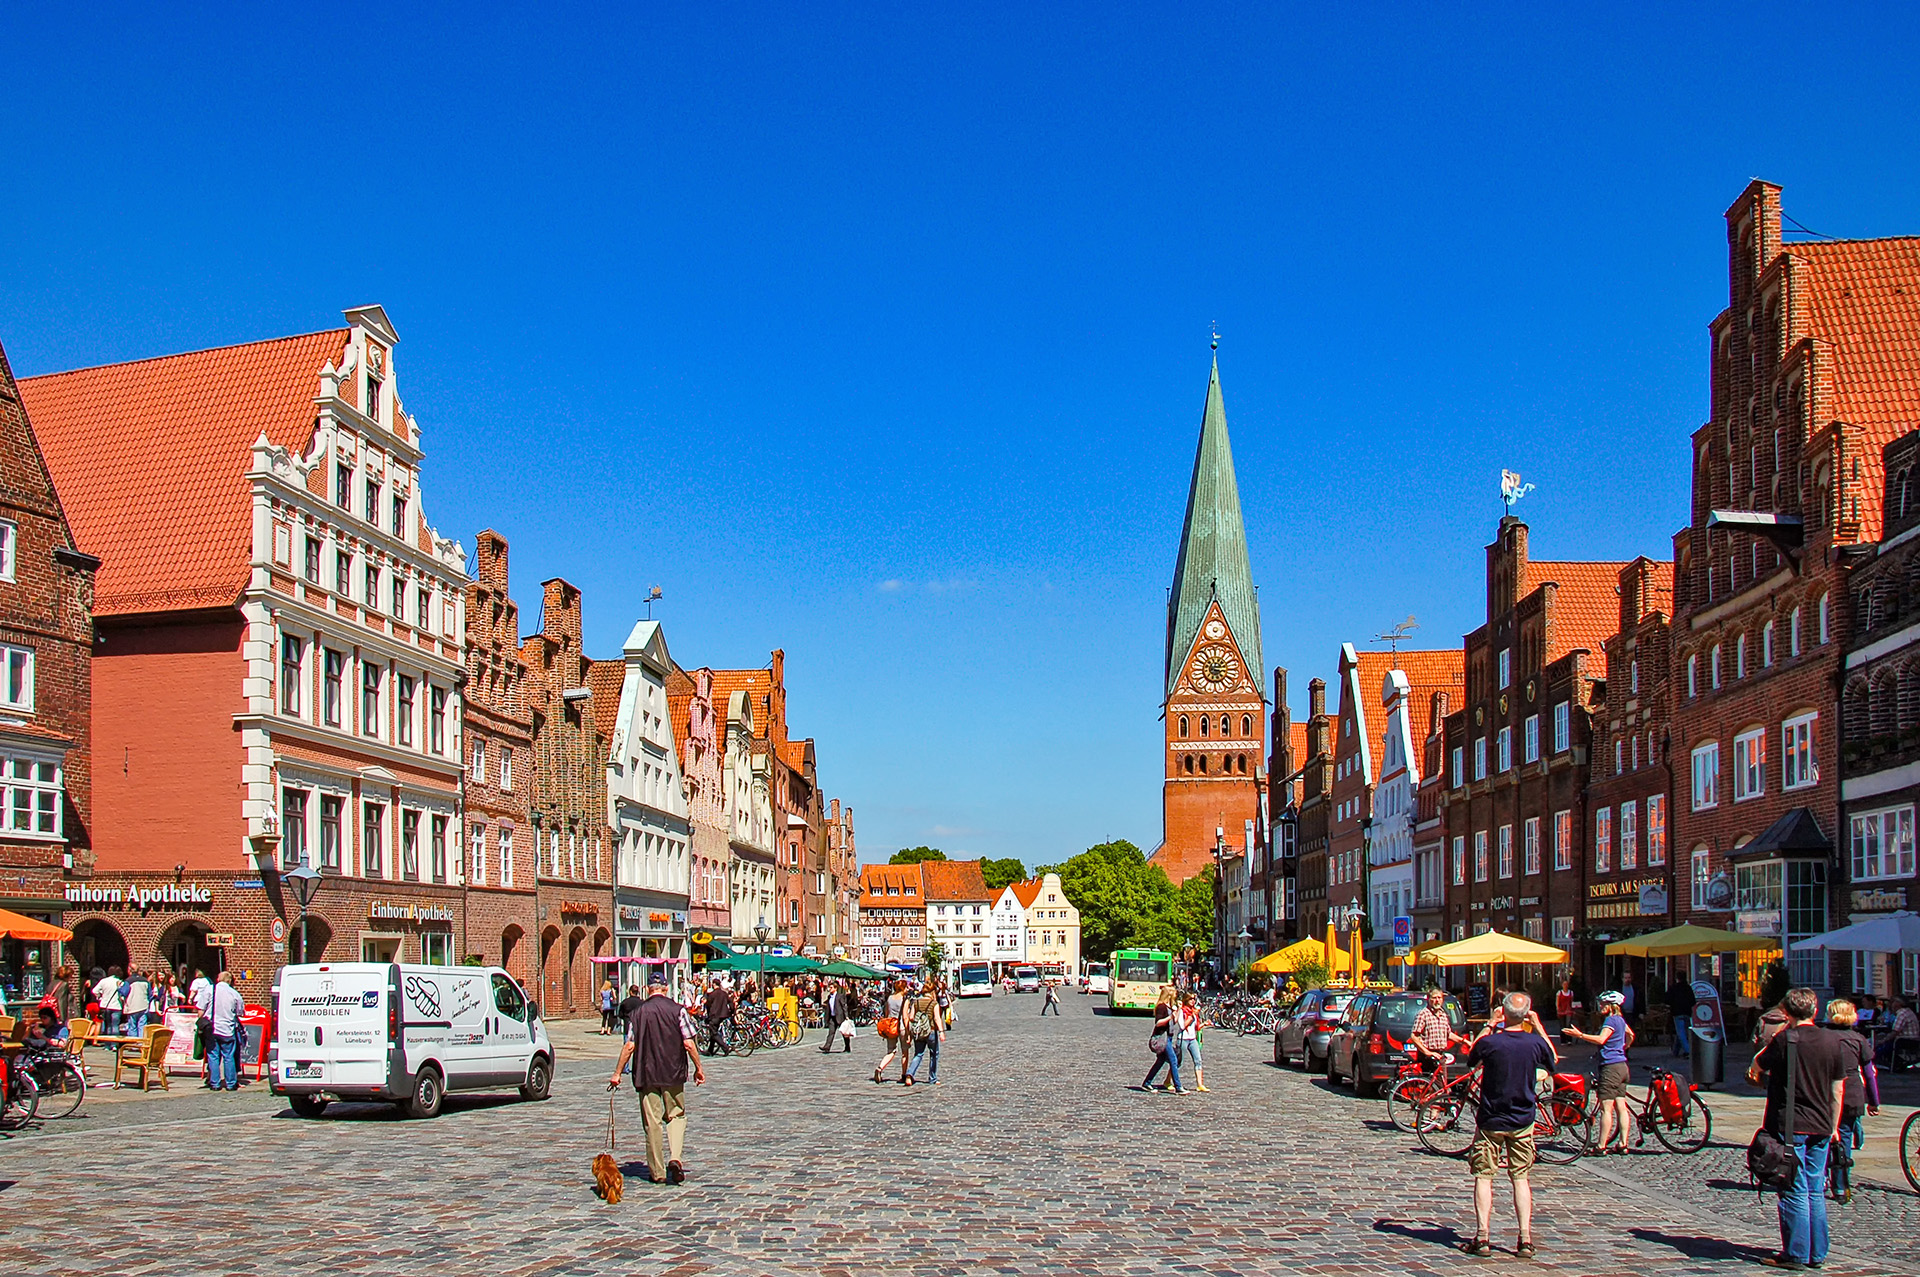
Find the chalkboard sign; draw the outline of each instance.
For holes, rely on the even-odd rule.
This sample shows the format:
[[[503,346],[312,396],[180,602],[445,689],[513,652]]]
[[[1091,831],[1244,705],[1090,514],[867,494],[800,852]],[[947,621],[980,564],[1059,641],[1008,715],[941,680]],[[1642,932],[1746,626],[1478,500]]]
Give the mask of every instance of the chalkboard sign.
[[[1467,990],[1468,1015],[1473,1018],[1485,1018],[1489,1013],[1489,991],[1485,985],[1474,985]]]

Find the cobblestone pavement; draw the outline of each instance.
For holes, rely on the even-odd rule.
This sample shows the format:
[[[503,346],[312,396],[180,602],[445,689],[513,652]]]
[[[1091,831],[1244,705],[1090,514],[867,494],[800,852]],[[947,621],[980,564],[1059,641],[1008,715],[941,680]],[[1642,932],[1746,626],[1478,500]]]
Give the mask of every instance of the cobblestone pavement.
[[[1039,998],[1003,996],[962,1004],[937,1088],[870,1083],[878,1045],[863,1035],[854,1054],[817,1055],[807,1046],[712,1062],[707,1087],[689,1091],[688,1184],[675,1188],[645,1184],[637,1106],[630,1088],[619,1093],[620,1156],[629,1173],[626,1201],[610,1208],[593,1196],[589,1162],[603,1148],[612,1042],[565,1025],[555,1031],[564,1055],[551,1101],[457,1100],[433,1123],[410,1123],[381,1108],[334,1106],[321,1121],[301,1121],[273,1105],[190,1112],[135,1131],[30,1131],[0,1145],[0,1198],[9,1227],[0,1244],[0,1273],[272,1273],[884,1277],[958,1274],[1440,1274],[1528,1268],[1587,1275],[1746,1272],[1776,1244],[1771,1201],[1715,1183],[1737,1179],[1738,1151],[1627,1158],[1536,1171],[1538,1262],[1515,1260],[1509,1208],[1496,1209],[1497,1258],[1471,1261],[1449,1248],[1472,1220],[1464,1165],[1426,1155],[1383,1124],[1379,1103],[1328,1092],[1322,1080],[1271,1067],[1268,1041],[1214,1034],[1208,1044],[1208,1093],[1177,1097],[1130,1091],[1147,1066],[1144,1021],[1101,1015],[1087,998],[1068,997],[1063,1018],[1039,1018]],[[1872,1209],[1904,1221],[1904,1249],[1847,1242],[1843,1209],[1830,1274],[1913,1274],[1920,1199],[1894,1194]]]

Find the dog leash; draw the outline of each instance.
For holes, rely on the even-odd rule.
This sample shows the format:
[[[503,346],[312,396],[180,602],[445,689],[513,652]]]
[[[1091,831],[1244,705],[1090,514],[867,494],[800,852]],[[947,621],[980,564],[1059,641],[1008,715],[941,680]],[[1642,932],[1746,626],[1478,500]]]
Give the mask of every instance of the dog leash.
[[[615,1140],[616,1132],[616,1098],[610,1094],[609,1103],[609,1126],[608,1145],[609,1151],[616,1151],[617,1147]]]

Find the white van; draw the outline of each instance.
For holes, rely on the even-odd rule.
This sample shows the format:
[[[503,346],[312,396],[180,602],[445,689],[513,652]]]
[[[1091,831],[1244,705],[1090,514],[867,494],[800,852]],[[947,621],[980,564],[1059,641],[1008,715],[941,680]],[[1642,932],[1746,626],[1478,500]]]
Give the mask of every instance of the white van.
[[[1038,969],[1032,966],[1016,966],[1014,970],[1014,991],[1018,993],[1029,992],[1039,992],[1041,988],[1041,981]]]
[[[387,963],[320,963],[283,966],[275,979],[273,1035],[269,1058],[270,1090],[287,1097],[298,1116],[317,1117],[331,1099],[398,1102],[416,1119],[437,1116],[446,1092],[518,1088],[524,1099],[545,1100],[552,1084],[554,1053],[538,1010],[507,972],[497,967],[407,965]]]

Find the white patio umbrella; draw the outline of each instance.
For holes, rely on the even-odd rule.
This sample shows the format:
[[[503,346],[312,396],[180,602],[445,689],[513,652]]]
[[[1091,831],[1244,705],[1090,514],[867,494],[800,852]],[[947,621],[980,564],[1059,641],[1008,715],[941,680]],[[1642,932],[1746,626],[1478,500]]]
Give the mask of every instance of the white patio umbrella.
[[[1794,951],[1835,950],[1886,953],[1920,952],[1920,913],[1901,911],[1886,916],[1870,919],[1794,942],[1791,947]]]

